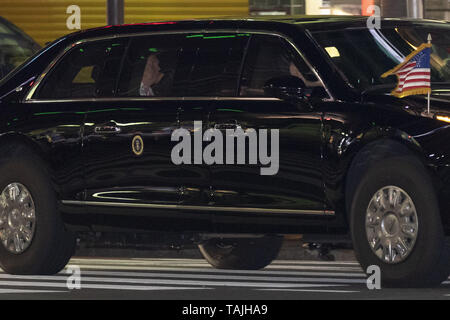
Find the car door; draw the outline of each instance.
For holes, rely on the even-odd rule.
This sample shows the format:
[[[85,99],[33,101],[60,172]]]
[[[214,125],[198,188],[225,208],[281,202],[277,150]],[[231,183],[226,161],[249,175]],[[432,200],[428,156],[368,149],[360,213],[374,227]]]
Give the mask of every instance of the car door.
[[[92,105],[87,115],[84,136],[84,146],[86,169],[86,200],[110,206],[153,208],[175,208],[180,199],[180,185],[179,176],[180,168],[171,161],[171,150],[175,142],[171,142],[171,134],[179,125],[178,115],[181,109],[181,98],[176,92],[177,82],[183,81],[176,71],[182,51],[182,35],[153,35],[131,37],[125,57],[119,63],[121,71],[114,99],[101,99]]]
[[[212,203],[217,207],[225,207],[226,211],[240,212],[242,217],[246,213],[279,213],[324,214],[324,195],[321,168],[321,152],[322,140],[321,133],[322,121],[321,112],[314,110],[308,102],[291,102],[265,95],[263,87],[270,79],[287,75],[298,77],[319,96],[324,94],[317,79],[293,47],[281,37],[269,35],[252,35],[240,84],[239,98],[229,98],[217,99],[214,112],[210,115],[210,128],[219,128],[226,136],[226,129],[241,128],[245,133],[255,129],[258,145],[257,149],[249,150],[250,143],[246,139],[245,164],[238,163],[236,146],[233,163],[229,164],[211,166],[212,174]],[[267,157],[271,151],[276,154],[275,142],[278,146],[278,157],[274,153],[270,162],[261,158],[261,149],[264,138],[260,134],[260,129],[267,130]],[[259,153],[257,163],[250,164],[250,152]],[[262,174],[262,167],[272,167],[269,174]],[[278,129],[278,138],[270,135]]]
[[[240,70],[245,49],[248,42],[249,35],[223,31],[218,33],[210,32],[203,34],[196,33],[185,35],[189,40],[188,44],[191,48],[195,48],[196,54],[192,60],[193,64],[184,88],[183,110],[180,116],[180,127],[187,129],[191,135],[192,150],[190,163],[183,163],[180,167],[182,171],[180,178],[182,185],[182,192],[181,203],[184,207],[194,205],[203,207],[195,210],[209,210],[213,208],[205,206],[210,204],[212,192],[211,183],[211,166],[203,160],[203,151],[208,142],[203,140],[203,134],[208,128],[210,115],[215,107],[217,100],[226,96],[236,97]],[[194,127],[195,121],[198,127]]]

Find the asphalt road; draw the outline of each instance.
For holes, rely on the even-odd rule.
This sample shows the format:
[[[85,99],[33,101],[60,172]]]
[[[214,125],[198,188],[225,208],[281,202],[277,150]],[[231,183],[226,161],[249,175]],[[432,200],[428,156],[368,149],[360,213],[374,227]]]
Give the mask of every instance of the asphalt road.
[[[125,259],[77,258],[71,260],[68,266],[72,273],[67,273],[67,269],[55,276],[14,276],[0,273],[0,299],[154,299],[191,300],[196,299],[233,300],[246,299],[265,300],[346,299],[450,299],[450,280],[439,287],[428,289],[392,289],[368,290],[366,284],[366,276],[356,262],[329,262],[307,261],[277,260],[262,271],[217,270],[210,267],[203,259]],[[67,284],[73,286],[80,285],[81,289],[68,289]],[[76,277],[77,266],[82,277]]]

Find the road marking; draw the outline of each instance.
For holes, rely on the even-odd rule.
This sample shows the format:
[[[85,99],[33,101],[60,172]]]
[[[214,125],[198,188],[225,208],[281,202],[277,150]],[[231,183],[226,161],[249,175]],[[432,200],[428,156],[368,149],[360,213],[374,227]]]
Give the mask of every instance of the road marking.
[[[104,259],[85,257],[77,257],[70,260],[85,260],[89,261],[93,259],[101,261],[106,261],[104,260],[113,261],[122,261],[126,260],[136,262],[134,261],[149,262],[157,262],[174,263],[178,262],[187,263],[203,263],[206,265],[210,265],[205,261],[201,260],[201,258],[197,259],[171,258],[128,258],[114,259],[104,258]],[[272,264],[296,264],[305,265],[309,264],[316,265],[354,265],[359,266],[359,263],[355,261],[326,261],[304,260],[281,260],[278,259],[272,262]]]
[[[97,265],[105,263],[118,265],[122,264],[143,265],[184,265],[182,266],[191,265],[210,267],[210,265],[205,261],[201,259],[183,259],[175,258],[171,259],[165,258],[142,258],[120,259],[103,259],[84,257],[72,258],[69,263],[73,264],[94,263]],[[347,261],[330,262],[322,261],[307,261],[277,260],[267,267],[281,265],[286,266],[290,265],[305,266],[325,266],[330,267],[353,266],[361,270],[360,266],[357,262]]]
[[[20,293],[24,294],[37,293],[64,293],[68,291],[55,290],[38,290],[20,289],[0,289],[0,294],[12,294]]]
[[[356,266],[360,266],[358,262],[352,261],[323,261],[303,260],[300,261],[296,260],[275,260],[275,261],[271,263],[271,265],[282,264],[289,264],[310,265],[341,265]]]
[[[158,273],[141,273],[137,274],[132,272],[110,272],[86,271],[82,270],[81,275],[83,280],[88,281],[85,279],[121,279],[128,280],[131,282],[141,282],[147,279],[153,279],[150,281],[158,281],[164,278],[207,280],[212,280],[216,281],[223,280],[249,280],[256,281],[279,282],[287,282],[291,283],[304,282],[339,283],[365,283],[366,279],[321,278],[287,277],[278,276],[274,277],[260,276],[253,276],[249,279],[248,275],[224,275],[212,274],[208,275],[202,274],[194,274]],[[21,276],[4,274],[0,274],[0,279],[17,279],[40,280],[56,281],[65,280],[66,276],[62,274],[51,276]],[[87,277],[84,275],[114,277],[116,278],[92,277]],[[132,277],[130,278],[122,278],[124,277]],[[138,279],[136,278],[146,278],[144,279]]]
[[[81,269],[83,275],[115,276],[136,277],[170,277],[197,278],[216,278],[221,277],[229,279],[233,279],[237,280],[242,279],[248,279],[249,275],[245,275],[245,271],[241,271],[242,275],[233,275],[238,273],[224,274],[218,273],[210,274],[205,274],[207,271],[198,272],[203,274],[187,273],[185,272],[192,272],[192,270],[184,270],[182,274],[174,273],[164,273],[151,271],[147,272],[137,272],[115,271],[94,271]],[[252,273],[252,279],[265,281],[264,280],[291,281],[295,281],[299,278],[295,276],[339,277],[362,278],[366,279],[368,277],[364,274],[350,273],[337,273],[315,272],[279,272],[261,271],[258,273]],[[160,269],[166,271],[166,269]],[[273,276],[271,277],[265,277],[267,276]]]
[[[116,290],[156,291],[173,290],[209,290],[227,287],[245,288],[261,291],[295,291],[331,293],[343,293],[356,292],[354,285],[366,284],[366,276],[358,265],[353,262],[345,262],[337,263],[302,261],[304,262],[282,261],[278,260],[270,267],[263,270],[220,270],[211,268],[206,262],[196,259],[97,259],[73,258],[68,265],[78,265],[81,269],[81,289]],[[67,290],[66,281],[70,275],[63,270],[59,274],[52,276],[43,275],[39,276],[11,275],[0,273],[0,294],[23,293],[64,293],[78,290]],[[66,291],[54,291],[55,288],[64,288]]]
[[[339,271],[357,273],[363,274],[362,270],[361,268],[343,267],[330,267],[320,266],[316,267],[306,266],[294,266],[296,267],[288,266],[284,267],[280,266],[267,268],[260,270],[226,270],[212,269],[209,265],[203,268],[193,267],[184,265],[183,267],[177,267],[172,264],[170,266],[164,265],[148,265],[138,266],[131,264],[127,265],[121,264],[122,265],[106,264],[83,264],[76,261],[71,262],[70,264],[77,265],[85,269],[93,269],[135,270],[145,271],[148,270],[160,270],[185,271],[201,272],[222,273],[238,273],[259,274],[263,272],[276,272],[279,268],[278,272],[287,272],[297,270],[306,270],[329,271]]]
[[[91,289],[114,290],[171,290],[204,290],[211,289],[213,288],[197,287],[179,287],[151,286],[129,285],[119,285],[97,284],[86,284],[82,283],[82,289]],[[2,286],[7,286],[30,287],[35,287],[66,288],[66,283],[52,282],[41,282],[19,281],[1,281],[0,284]],[[69,292],[74,290],[70,290]]]
[[[313,278],[315,279],[304,278],[297,283],[262,282],[258,282],[222,281],[192,280],[182,280],[178,278],[172,280],[164,279],[147,279],[125,278],[88,277],[82,275],[81,282],[83,288],[86,282],[113,283],[128,283],[143,284],[166,285],[179,285],[202,286],[216,286],[239,287],[264,287],[285,288],[308,287],[339,286],[343,284],[349,284],[343,279],[334,279],[338,284],[330,284],[330,279],[322,278]],[[0,279],[14,280],[12,279],[23,280],[34,280],[57,281],[65,281],[64,277],[58,276],[24,276],[0,274]],[[301,283],[300,281],[307,280],[306,282],[320,282],[318,283]],[[5,281],[0,281],[0,287],[4,282]],[[349,279],[352,280],[360,281],[356,279]],[[356,284],[360,282],[352,282]]]
[[[361,291],[342,290],[335,290],[315,289],[257,289],[255,290],[262,291],[282,291],[301,292],[308,292],[327,293],[357,293]]]

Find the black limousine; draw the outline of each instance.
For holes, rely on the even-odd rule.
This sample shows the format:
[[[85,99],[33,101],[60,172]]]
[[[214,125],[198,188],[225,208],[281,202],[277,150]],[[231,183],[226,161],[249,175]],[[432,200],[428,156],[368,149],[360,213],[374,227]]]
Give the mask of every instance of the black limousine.
[[[383,286],[430,286],[440,284],[448,275],[450,258],[445,239],[450,233],[450,25],[443,21],[382,19],[380,29],[368,27],[364,17],[305,16],[265,19],[229,19],[158,22],[104,27],[77,32],[54,41],[0,82],[0,265],[6,272],[16,274],[51,274],[60,272],[74,252],[76,235],[91,232],[119,232],[138,234],[153,231],[168,231],[198,235],[198,245],[205,258],[216,268],[257,269],[265,267],[277,256],[284,234],[350,236],[361,267],[380,266]],[[193,137],[199,132],[236,130],[277,131],[277,139],[256,148],[244,145],[249,154],[238,161],[206,161],[193,150],[193,161],[173,162],[173,153],[178,143],[173,133],[181,128],[206,150],[207,140]],[[427,111],[427,95],[419,94],[401,98],[390,95],[397,82],[396,76],[380,76],[397,65],[427,40],[428,35],[432,36],[430,60],[432,93]],[[252,161],[251,151],[271,148],[276,144],[278,155],[276,169],[268,174],[261,174],[268,162]],[[224,156],[231,160],[240,155],[228,151]],[[181,157],[189,156],[191,150],[185,149]]]

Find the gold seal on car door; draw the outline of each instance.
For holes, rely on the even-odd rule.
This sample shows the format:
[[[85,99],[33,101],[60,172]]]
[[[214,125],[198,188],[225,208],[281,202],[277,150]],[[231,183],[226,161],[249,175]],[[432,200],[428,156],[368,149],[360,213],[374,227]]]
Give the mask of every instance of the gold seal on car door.
[[[133,137],[132,144],[132,150],[134,154],[138,156],[142,154],[144,149],[144,143],[142,137],[139,135],[137,135]]]

